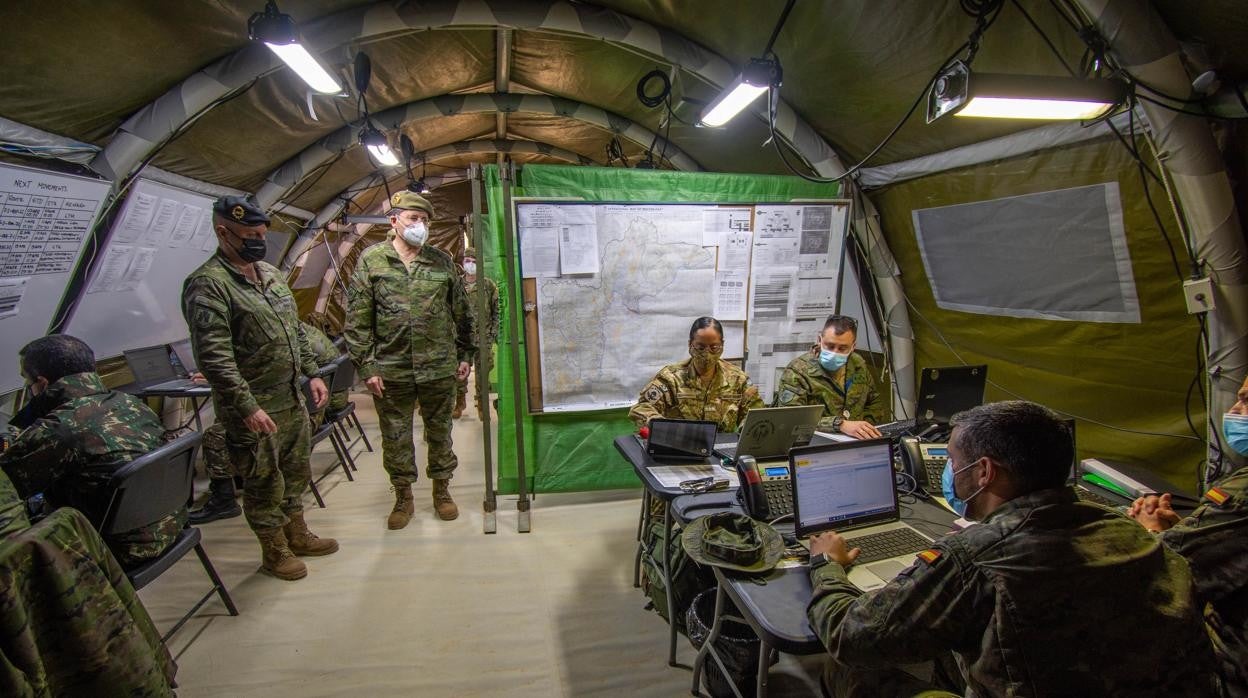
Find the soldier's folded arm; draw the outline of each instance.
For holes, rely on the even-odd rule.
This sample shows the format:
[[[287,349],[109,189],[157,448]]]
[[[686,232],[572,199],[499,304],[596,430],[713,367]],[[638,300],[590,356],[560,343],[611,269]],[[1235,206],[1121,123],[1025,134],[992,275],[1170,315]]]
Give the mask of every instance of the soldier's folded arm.
[[[56,434],[56,422],[42,421],[22,432],[0,456],[0,467],[13,483],[21,497],[26,498],[46,490],[67,471],[76,452],[65,445],[69,443],[67,438]]]
[[[238,414],[244,417],[250,416],[260,408],[247,383],[239,371],[235,358],[228,311],[229,304],[224,295],[210,280],[196,279],[187,289],[184,297],[186,317],[195,349],[199,371],[224,401]]]
[[[375,358],[373,288],[365,267],[361,264],[356,270],[347,289],[348,304],[344,335],[349,353],[361,380],[366,380],[380,374],[380,370]]]
[[[983,628],[992,612],[991,600],[978,598],[975,584],[968,584],[946,551],[934,563],[918,562],[883,588],[865,594],[849,581],[845,569],[835,562],[817,568],[811,572],[813,596],[807,610],[809,622],[831,655],[841,663],[861,667],[877,667],[926,661],[952,650],[976,645],[978,638],[966,637],[967,628]]]

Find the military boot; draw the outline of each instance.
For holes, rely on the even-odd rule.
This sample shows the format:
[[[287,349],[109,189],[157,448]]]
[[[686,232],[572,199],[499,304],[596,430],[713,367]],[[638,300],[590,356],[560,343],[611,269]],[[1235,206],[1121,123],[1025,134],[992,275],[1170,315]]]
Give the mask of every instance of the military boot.
[[[241,515],[242,511],[235,499],[235,491],[233,477],[228,478],[210,480],[210,496],[201,508],[189,513],[189,523],[196,526],[217,520],[232,518]]]
[[[396,501],[393,509],[387,520],[388,528],[394,530],[405,528],[414,514],[414,499],[411,484],[403,486],[396,486],[392,488],[396,495]]]
[[[315,556],[328,555],[338,551],[339,546],[336,540],[329,538],[322,539],[309,531],[305,521],[303,511],[288,513],[289,521],[283,528],[291,551],[297,556]]]
[[[454,407],[452,415],[453,419],[457,419],[461,418],[466,407],[466,395],[462,392],[457,395],[456,403]]]
[[[297,559],[289,547],[283,530],[280,526],[271,528],[257,529],[255,533],[260,542],[262,550],[262,571],[279,579],[291,581],[303,578],[307,575],[307,569],[303,562]]]
[[[443,520],[448,521],[456,519],[458,515],[458,509],[449,492],[449,480],[445,479],[435,479],[433,482],[433,500],[435,511],[438,517]]]

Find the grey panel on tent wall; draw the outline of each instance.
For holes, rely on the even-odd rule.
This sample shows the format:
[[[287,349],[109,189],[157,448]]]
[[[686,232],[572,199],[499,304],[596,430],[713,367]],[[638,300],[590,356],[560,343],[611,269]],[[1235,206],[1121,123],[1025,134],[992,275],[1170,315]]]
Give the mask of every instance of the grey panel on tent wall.
[[[979,314],[1059,320],[1118,323],[1140,323],[1140,311],[1125,235],[1117,182],[912,211],[919,251],[938,307]]]
[[[317,240],[315,244],[309,248],[299,275],[291,286],[292,289],[298,289],[319,287],[322,283],[324,275],[329,268],[331,260],[325,244],[322,240]]]
[[[275,266],[278,266],[294,236],[290,233],[269,229],[265,236],[267,248],[264,261]]]

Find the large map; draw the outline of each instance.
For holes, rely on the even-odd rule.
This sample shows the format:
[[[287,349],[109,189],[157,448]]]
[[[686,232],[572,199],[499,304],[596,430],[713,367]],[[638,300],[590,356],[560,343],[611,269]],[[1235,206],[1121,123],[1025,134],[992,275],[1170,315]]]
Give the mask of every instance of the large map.
[[[572,233],[588,238],[596,233],[597,273],[537,277],[536,282],[544,410],[551,411],[630,406],[643,386],[661,367],[687,357],[688,329],[694,318],[712,313],[716,247],[704,247],[704,207],[688,205],[583,205],[574,226],[562,220],[545,220],[565,238]]]

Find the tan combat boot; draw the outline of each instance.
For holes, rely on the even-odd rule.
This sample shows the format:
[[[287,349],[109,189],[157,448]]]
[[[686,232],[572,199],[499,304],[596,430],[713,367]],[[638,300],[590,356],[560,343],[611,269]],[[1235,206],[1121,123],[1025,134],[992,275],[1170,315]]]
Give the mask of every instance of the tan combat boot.
[[[328,538],[322,539],[310,532],[305,521],[303,511],[288,513],[289,521],[283,528],[290,550],[297,556],[317,556],[328,555],[338,551],[339,545],[335,539]]]
[[[387,520],[388,527],[391,531],[401,529],[407,526],[414,513],[414,499],[411,484],[404,486],[392,488],[396,495],[396,501],[393,509]]]
[[[435,479],[433,482],[433,500],[435,511],[438,517],[444,521],[448,521],[456,519],[458,515],[458,509],[449,492],[449,480],[445,479]]]
[[[260,542],[262,550],[262,571],[279,579],[291,581],[303,578],[307,575],[307,569],[303,562],[297,559],[289,548],[283,529],[279,527],[259,529],[254,532]]]
[[[454,407],[452,415],[453,419],[457,419],[461,418],[466,407],[466,395],[463,393],[459,393]]]

